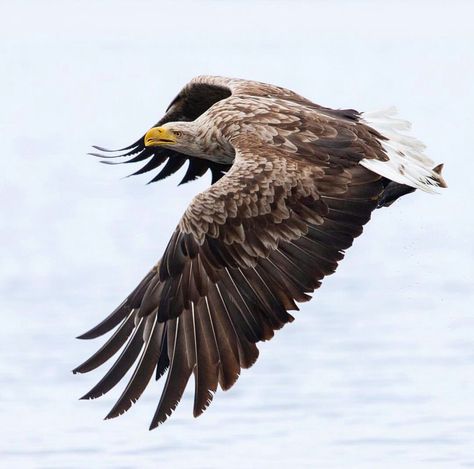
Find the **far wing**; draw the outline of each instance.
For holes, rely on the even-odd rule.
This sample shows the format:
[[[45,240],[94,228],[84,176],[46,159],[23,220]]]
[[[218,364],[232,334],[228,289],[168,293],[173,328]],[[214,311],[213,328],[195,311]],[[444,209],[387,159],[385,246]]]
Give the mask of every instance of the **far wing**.
[[[169,105],[165,115],[153,126],[159,126],[168,122],[179,121],[193,121],[216,103],[231,96],[256,96],[276,98],[302,105],[339,120],[353,122],[359,118],[359,112],[350,109],[334,110],[318,105],[290,90],[273,85],[249,80],[212,76],[197,76],[190,81],[179,93]],[[93,147],[100,152],[91,154],[105,159],[104,163],[109,164],[136,163],[148,160],[144,166],[130,175],[139,175],[156,169],[164,165],[160,172],[149,183],[161,180],[178,171],[188,161],[187,170],[180,184],[193,180],[203,175],[210,169],[213,183],[220,179],[229,169],[231,165],[222,164],[189,156],[169,149],[154,147],[144,147],[144,135],[134,143],[126,147],[116,150],[111,150],[97,146]],[[124,161],[110,162],[114,158],[130,158]]]

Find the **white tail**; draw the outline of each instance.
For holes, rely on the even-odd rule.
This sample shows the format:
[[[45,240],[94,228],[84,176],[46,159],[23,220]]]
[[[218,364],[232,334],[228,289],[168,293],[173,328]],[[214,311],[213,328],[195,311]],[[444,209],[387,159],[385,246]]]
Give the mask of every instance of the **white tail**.
[[[388,157],[388,161],[382,161],[374,159],[363,159],[360,164],[372,171],[393,181],[413,187],[428,192],[436,192],[435,187],[448,187],[441,175],[442,165],[435,166],[434,162],[423,153],[425,145],[415,138],[398,131],[408,131],[412,125],[408,122],[394,117],[398,111],[393,107],[383,111],[363,113],[361,121],[375,130],[386,139],[379,140]]]

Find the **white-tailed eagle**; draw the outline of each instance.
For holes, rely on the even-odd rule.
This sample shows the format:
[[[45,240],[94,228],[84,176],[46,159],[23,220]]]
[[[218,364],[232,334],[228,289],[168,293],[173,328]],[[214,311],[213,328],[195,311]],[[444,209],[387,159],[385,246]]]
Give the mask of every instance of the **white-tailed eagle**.
[[[192,374],[195,382],[194,416],[201,414],[209,405],[218,386],[226,391],[235,383],[242,369],[250,367],[258,357],[257,342],[270,339],[284,324],[294,319],[288,311],[297,310],[297,302],[307,301],[326,275],[332,274],[375,208],[389,205],[400,196],[418,189],[429,192],[446,185],[441,175],[442,164],[437,166],[423,154],[423,144],[400,132],[408,128],[408,123],[394,118],[392,111],[368,114],[349,109],[335,110],[320,106],[289,90],[259,82],[202,75],[188,83],[171,103],[162,119],[141,138],[117,155],[95,146],[106,157],[132,157],[125,162],[149,161],[135,175],[164,166],[152,182],[168,176],[189,162],[183,183],[212,171],[212,185],[193,199],[176,228],[162,257],[121,305],[99,324],[79,338],[90,339],[115,331],[95,354],[73,371],[81,373],[93,370],[121,351],[114,363],[97,385],[82,398],[87,399],[99,397],[113,388],[136,362],[133,374],[107,418],[115,417],[129,409],[142,393],[153,375],[158,379],[166,374],[163,390],[150,429],[164,422],[176,407]]]

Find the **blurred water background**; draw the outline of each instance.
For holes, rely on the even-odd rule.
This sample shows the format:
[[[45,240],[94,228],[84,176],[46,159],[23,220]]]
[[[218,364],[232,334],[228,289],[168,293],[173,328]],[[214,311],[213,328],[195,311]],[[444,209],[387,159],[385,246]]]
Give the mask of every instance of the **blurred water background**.
[[[241,468],[474,468],[473,177],[474,41],[472,2],[280,1],[126,2],[119,0],[88,1],[5,1],[0,1],[0,143],[1,147],[0,198],[1,211],[0,238],[0,466],[7,468]],[[181,86],[196,74],[216,74],[254,79],[284,85],[323,105],[371,110],[397,105],[401,115],[414,123],[414,134],[428,145],[428,153],[436,162],[444,162],[449,189],[437,196],[417,193],[377,212],[334,276],[327,278],[312,302],[303,305],[294,322],[261,347],[261,357],[229,393],[218,392],[210,409],[196,421],[192,417],[192,384],[171,420],[153,432],[146,430],[159,396],[160,384],[152,383],[138,403],[121,419],[102,421],[121,388],[94,402],[76,400],[95,383],[101,373],[74,377],[69,371],[98,347],[98,342],[81,342],[74,339],[113,309],[159,257],[189,199],[209,184],[207,177],[177,189],[178,176],[148,187],[144,177],[121,179],[135,168],[103,166],[86,154],[92,143],[114,147],[130,144],[157,120]]]

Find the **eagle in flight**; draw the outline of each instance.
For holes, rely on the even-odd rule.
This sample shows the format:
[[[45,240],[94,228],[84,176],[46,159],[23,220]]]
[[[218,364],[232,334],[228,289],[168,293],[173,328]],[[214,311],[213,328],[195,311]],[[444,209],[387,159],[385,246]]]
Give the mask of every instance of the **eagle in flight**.
[[[148,161],[135,174],[141,174],[165,165],[152,181],[162,180],[189,162],[182,183],[212,172],[212,185],[193,199],[172,235],[163,255],[130,295],[106,319],[78,338],[93,339],[116,329],[102,347],[73,371],[78,374],[91,371],[121,352],[103,378],[82,399],[95,399],[113,389],[136,362],[133,373],[107,418],[113,418],[128,410],[140,396],[153,376],[165,380],[160,400],[151,422],[150,429],[165,421],[176,407],[190,378],[194,374],[194,416],[198,416],[208,407],[219,385],[225,391],[235,383],[242,369],[250,367],[258,357],[257,342],[272,338],[275,331],[294,319],[289,311],[298,310],[297,303],[307,301],[326,275],[331,275],[376,208],[389,205],[399,197],[417,189],[428,192],[447,186],[441,175],[442,165],[437,165],[423,154],[423,144],[402,132],[410,127],[407,122],[394,118],[394,109],[378,113],[363,113],[350,109],[336,110],[321,106],[287,89],[253,81],[210,76],[199,76],[191,80],[170,104],[163,118],[135,143],[114,153],[101,147],[95,147],[104,158],[129,157],[126,163]]]

